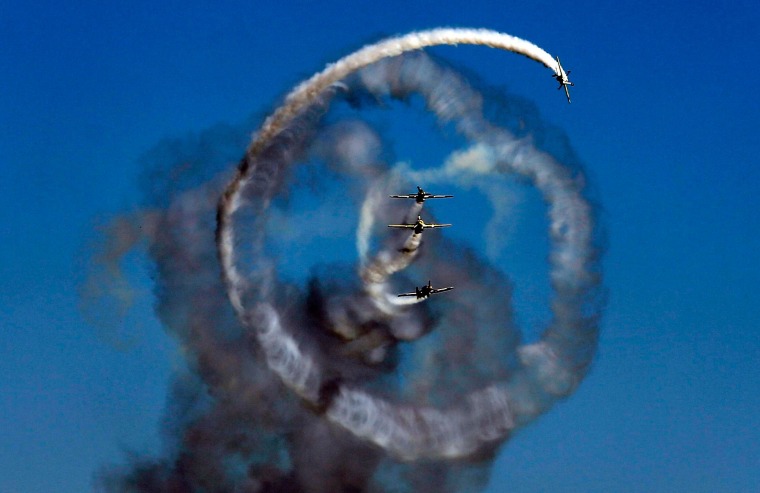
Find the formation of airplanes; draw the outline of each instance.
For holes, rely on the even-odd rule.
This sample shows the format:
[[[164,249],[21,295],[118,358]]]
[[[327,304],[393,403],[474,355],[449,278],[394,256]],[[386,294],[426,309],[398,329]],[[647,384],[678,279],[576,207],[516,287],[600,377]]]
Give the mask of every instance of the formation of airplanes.
[[[558,72],[551,77],[555,78],[559,83],[558,90],[564,88],[567,97],[568,103],[571,103],[568,86],[574,86],[574,84],[569,80],[568,76],[571,71],[565,72],[561,64],[559,57],[557,55],[556,60],[557,60]]]
[[[373,329],[361,330],[357,332],[353,330],[343,331],[340,324],[336,324],[331,330],[347,341],[344,347],[344,354],[357,356],[369,364],[381,364],[385,359],[389,348],[399,340],[414,340],[425,334],[424,329],[410,333]],[[388,225],[389,228],[406,229],[413,229],[412,234],[407,240],[399,251],[406,255],[412,254],[417,250],[423,230],[448,227],[453,224],[444,224],[426,223],[419,214],[413,223],[393,224]],[[434,288],[430,279],[427,284],[414,288],[414,292],[402,293],[396,297],[415,297],[417,303],[426,300],[433,295],[453,290],[453,286]],[[336,379],[326,382],[320,390],[318,409],[323,412],[341,388],[340,381]],[[417,205],[421,208],[426,200],[452,198],[452,195],[435,195],[427,192],[417,185],[417,193],[390,195],[392,199],[414,199]],[[570,71],[565,71],[558,56],[555,59],[557,64],[552,77],[559,83],[558,90],[564,88],[568,103],[572,103],[568,88],[575,85],[569,80]]]
[[[421,235],[424,229],[449,227],[453,224],[443,224],[427,223],[423,221],[419,214],[415,223],[395,224],[388,225],[389,228],[409,229],[413,229],[413,235]],[[454,287],[433,288],[430,279],[427,284],[420,287],[415,287],[415,292],[398,294],[398,297],[414,296],[418,299],[425,299],[434,294],[452,290]],[[454,195],[435,195],[425,192],[421,187],[417,186],[418,193],[402,195],[390,195],[391,198],[399,198],[414,199],[418,204],[422,204],[426,199],[448,198],[452,198]],[[406,252],[403,248],[401,251]]]
[[[387,226],[390,228],[413,229],[413,235],[418,235],[422,233],[424,229],[428,229],[450,227],[452,224],[443,224],[425,223],[419,215],[417,219],[414,223],[408,224],[392,224]],[[559,83],[558,90],[564,88],[568,103],[572,103],[569,92],[569,86],[574,86],[574,83],[569,80],[569,75],[571,71],[565,71],[561,64],[559,56],[556,56],[557,72],[551,76]],[[425,192],[420,186],[417,186],[417,193],[397,195],[390,195],[390,198],[413,199],[419,204],[423,204],[426,199],[452,198],[452,195],[436,195]],[[399,297],[412,296],[416,296],[417,299],[428,298],[430,295],[451,290],[454,287],[438,288],[433,288],[430,280],[428,284],[421,287],[415,287],[415,293],[403,293],[398,295]],[[405,252],[408,250],[402,249],[400,251]]]

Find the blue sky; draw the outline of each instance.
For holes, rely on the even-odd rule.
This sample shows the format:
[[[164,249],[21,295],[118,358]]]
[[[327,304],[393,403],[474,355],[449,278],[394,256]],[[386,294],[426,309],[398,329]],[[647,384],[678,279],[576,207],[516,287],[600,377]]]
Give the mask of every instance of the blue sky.
[[[97,227],[114,214],[136,208],[139,201],[139,157],[162,139],[197,133],[219,122],[239,124],[251,115],[265,115],[289,88],[327,63],[381,36],[438,26],[486,27],[523,37],[560,56],[576,84],[568,106],[545,69],[523,58],[482,48],[441,48],[434,53],[477,74],[482,80],[534,101],[545,120],[564,129],[589,173],[602,206],[608,246],[604,262],[609,299],[596,365],[578,392],[511,440],[496,461],[489,492],[672,492],[751,492],[760,487],[760,309],[756,290],[760,276],[760,222],[757,217],[760,143],[754,132],[760,108],[756,82],[759,6],[756,2],[667,2],[649,6],[636,2],[458,2],[378,3],[366,2],[195,2],[71,3],[10,1],[0,14],[0,214],[4,240],[0,244],[0,472],[0,492],[79,491],[91,489],[93,475],[104,464],[122,462],[124,450],[161,451],[159,428],[169,375],[179,363],[176,348],[152,316],[148,275],[134,258],[133,282],[145,287],[128,323],[138,342],[126,350],[114,346],[99,329],[88,324],[78,309],[77,289]]]

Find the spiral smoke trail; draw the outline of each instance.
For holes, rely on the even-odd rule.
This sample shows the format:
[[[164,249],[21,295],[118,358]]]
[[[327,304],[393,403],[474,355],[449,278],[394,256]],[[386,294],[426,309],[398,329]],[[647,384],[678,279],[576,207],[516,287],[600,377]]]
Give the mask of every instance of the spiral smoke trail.
[[[220,255],[231,301],[240,315],[245,311],[241,302],[240,288],[245,282],[235,266],[233,252],[234,232],[230,225],[230,218],[240,206],[240,192],[251,179],[250,164],[259,162],[268,148],[272,147],[272,140],[295,122],[309,105],[315,104],[320,98],[324,98],[326,90],[346,77],[360,69],[383,59],[431,46],[464,44],[481,45],[505,50],[520,54],[537,61],[559,74],[559,67],[549,54],[534,44],[511,35],[483,29],[451,29],[446,28],[412,33],[367,46],[327,67],[296,87],[286,98],[286,102],[267,119],[251,144],[238,170],[238,174],[225,191],[219,207],[217,235]]]
[[[449,409],[401,407],[357,388],[341,384],[327,405],[327,418],[402,459],[467,457],[485,443],[505,438],[518,423],[524,423],[546,408],[548,401],[571,394],[589,366],[596,338],[595,315],[585,315],[588,291],[598,283],[593,268],[592,222],[589,207],[568,170],[526,141],[515,139],[509,132],[491,127],[478,110],[464,103],[477,98],[452,77],[449,85],[444,85],[419,66],[412,74],[399,76],[394,89],[402,92],[419,91],[441,121],[457,120],[457,129],[471,141],[488,145],[494,155],[490,167],[494,172],[516,173],[531,180],[549,204],[550,232],[552,243],[552,283],[557,295],[553,306],[554,320],[539,343],[519,348],[522,371],[509,381],[471,393],[462,405]],[[325,381],[315,355],[284,327],[267,291],[273,286],[271,269],[259,266],[254,283],[245,278],[236,264],[234,215],[243,205],[243,192],[250,187],[258,197],[254,207],[261,218],[281,183],[284,164],[280,156],[270,156],[293,144],[301,120],[309,119],[309,108],[329,106],[330,88],[358,70],[388,58],[427,46],[464,43],[490,46],[522,54],[557,70],[551,56],[536,46],[518,38],[485,30],[438,29],[406,35],[367,46],[329,66],[294,89],[258,132],[219,204],[217,242],[228,295],[242,322],[257,332],[271,368],[294,391],[313,404],[322,400]],[[362,281],[377,307],[388,316],[392,306],[382,300],[388,296],[381,288],[390,275],[407,267],[414,259],[416,248],[404,248],[399,255],[382,252],[362,268]],[[373,77],[381,82],[389,79],[376,73]],[[377,93],[380,88],[371,83],[366,86]],[[260,244],[264,239],[257,234],[253,244]],[[285,143],[279,137],[288,132]],[[387,71],[391,77],[401,72]]]
[[[510,434],[574,391],[587,372],[595,354],[602,301],[593,209],[584,195],[585,178],[566,153],[543,150],[530,135],[544,131],[533,111],[509,99],[507,113],[520,125],[493,121],[485,115],[495,102],[474,89],[462,75],[416,50],[439,44],[478,44],[517,52],[558,71],[551,56],[529,42],[490,30],[438,29],[394,38],[358,50],[297,86],[248,143],[243,140],[251,127],[214,129],[186,145],[173,143],[153,153],[147,181],[151,206],[113,228],[113,250],[100,255],[116,288],[124,286],[112,264],[143,239],[156,268],[156,311],[164,326],[180,341],[189,371],[176,379],[167,412],[167,448],[164,459],[134,459],[127,469],[105,471],[99,485],[113,492],[217,491],[320,493],[445,492],[478,491],[487,484],[490,460]],[[495,178],[504,176],[532,184],[548,206],[552,317],[537,343],[523,343],[513,320],[510,283],[506,276],[469,249],[436,230],[416,234],[388,231],[388,221],[434,220],[426,205],[387,199],[412,184],[488,182],[493,204],[505,193]],[[355,117],[368,107],[417,95],[440,124],[453,127],[466,144],[437,167],[418,169],[385,163],[382,138],[371,124],[357,118],[331,118],[342,107],[350,106]],[[305,286],[286,274],[314,236],[334,236],[345,246],[354,232],[355,263],[313,265]],[[457,288],[436,301],[397,298],[398,280],[428,279],[432,272],[436,283]],[[312,197],[298,187],[315,179],[309,172],[318,168]],[[229,164],[247,144],[247,150],[231,178]],[[190,169],[196,178],[184,182],[176,178]],[[321,190],[337,180],[337,189]]]

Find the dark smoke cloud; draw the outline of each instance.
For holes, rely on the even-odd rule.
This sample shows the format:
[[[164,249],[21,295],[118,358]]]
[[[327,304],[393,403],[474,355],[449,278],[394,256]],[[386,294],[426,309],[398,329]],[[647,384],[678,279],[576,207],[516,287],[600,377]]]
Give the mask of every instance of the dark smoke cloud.
[[[115,220],[104,249],[94,255],[98,271],[116,272],[122,255],[143,240],[155,271],[155,310],[162,324],[182,348],[187,368],[175,377],[164,420],[166,451],[161,457],[131,456],[126,465],[103,469],[96,483],[105,492],[477,492],[487,485],[490,461],[514,428],[532,420],[559,398],[569,395],[586,373],[595,353],[601,290],[593,212],[582,197],[585,181],[573,155],[564,163],[570,149],[559,132],[543,124],[532,106],[513,98],[485,99],[456,73],[419,54],[383,61],[331,88],[303,112],[254,159],[246,154],[240,167],[256,167],[233,216],[237,269],[247,275],[241,282],[241,305],[267,307],[238,316],[223,284],[215,234],[218,202],[246,146],[251,125],[219,126],[194,137],[162,143],[145,156],[142,184],[146,199],[144,211]],[[524,344],[513,320],[510,280],[473,250],[434,232],[424,232],[422,243],[409,248],[411,237],[386,234],[385,222],[416,215],[420,208],[386,199],[414,178],[453,182],[491,174],[518,174],[541,190],[551,211],[553,318],[538,344]],[[358,120],[363,108],[405,98],[422,93],[427,107],[444,125],[452,121],[471,146],[464,153],[454,153],[437,170],[411,171],[386,163],[383,139],[371,124]],[[451,297],[412,305],[398,305],[391,284],[408,286],[430,277],[438,285],[457,286]],[[292,275],[285,275],[296,257],[308,264],[308,251],[319,236],[344,254],[345,261],[314,262]],[[375,400],[363,409],[370,418],[340,417],[341,408],[366,393],[393,404],[381,418],[371,421]],[[300,362],[287,360],[286,345],[293,344],[314,366],[298,393],[280,378],[282,373],[298,374]],[[385,435],[407,440],[417,456],[405,456],[401,444],[382,445]],[[352,107],[347,119],[330,118],[330,105]],[[450,454],[433,455],[424,450],[449,447],[448,435],[458,447]],[[114,286],[115,276],[94,277],[93,283]],[[301,200],[306,191],[321,200]]]

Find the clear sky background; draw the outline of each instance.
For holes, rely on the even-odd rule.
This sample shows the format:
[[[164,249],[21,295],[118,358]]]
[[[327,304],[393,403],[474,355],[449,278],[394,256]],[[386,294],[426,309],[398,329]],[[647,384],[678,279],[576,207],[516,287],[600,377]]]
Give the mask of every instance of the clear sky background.
[[[139,157],[163,139],[197,133],[219,122],[236,124],[271,110],[287,90],[326,63],[382,36],[439,26],[486,27],[522,37],[561,57],[576,84],[569,106],[547,70],[521,57],[484,48],[441,48],[434,53],[478,74],[484,81],[534,101],[547,121],[564,129],[586,167],[602,205],[608,248],[604,261],[609,296],[597,362],[578,392],[509,441],[495,463],[489,492],[760,492],[760,222],[758,215],[760,180],[760,140],[757,136],[760,4],[755,1],[713,2],[488,2],[479,0],[442,2],[314,2],[26,2],[11,0],[0,9],[0,433],[0,492],[90,491],[93,476],[104,464],[124,462],[124,451],[161,452],[160,423],[170,374],[181,356],[151,314],[150,284],[135,258],[134,281],[144,289],[119,336],[135,337],[128,349],[117,346],[110,335],[87,322],[80,311],[77,291],[98,224],[139,204]]]

